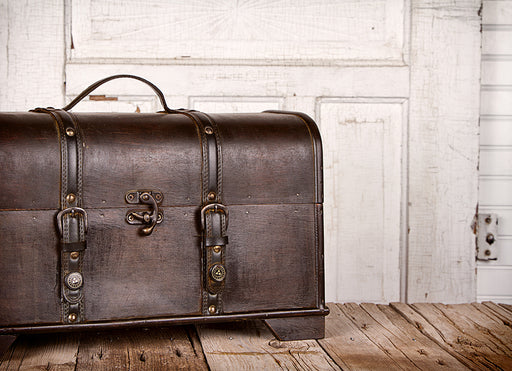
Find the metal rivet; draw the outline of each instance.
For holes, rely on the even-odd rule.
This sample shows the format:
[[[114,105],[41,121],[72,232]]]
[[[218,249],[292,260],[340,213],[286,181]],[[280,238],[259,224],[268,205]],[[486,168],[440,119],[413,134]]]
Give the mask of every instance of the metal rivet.
[[[221,250],[221,246],[217,246],[219,245],[215,246],[214,246],[213,250],[215,253],[219,253]]]
[[[66,135],[72,137],[75,135],[75,130],[73,128],[69,127],[67,128],[66,129]]]
[[[149,199],[149,194],[146,193],[141,196],[143,197],[141,197],[143,201],[148,201]]]
[[[488,250],[484,250],[486,251],[484,252],[486,256],[490,256],[491,255],[491,251],[487,249]]]
[[[214,314],[216,312],[216,308],[215,305],[210,305],[208,309],[208,310],[210,314]]]
[[[70,256],[72,260],[73,259],[78,259],[79,255],[79,252],[71,252]]]
[[[69,274],[68,274],[65,279],[65,283],[68,288],[72,290],[76,290],[83,286],[83,278],[80,272],[73,272]]]
[[[70,315],[69,313],[68,320],[71,322],[75,322],[77,319],[77,315],[75,313],[71,313]]]
[[[66,202],[70,204],[75,202],[76,200],[76,196],[72,193],[71,193],[66,196]]]
[[[213,134],[213,130],[210,126],[206,126],[205,129],[205,133],[208,134]]]
[[[127,220],[130,222],[134,221],[134,216],[131,214],[130,213],[127,217]]]
[[[492,218],[489,216],[488,215],[485,219],[485,221],[488,225],[489,224],[492,222]]]
[[[210,200],[211,201],[215,199],[216,197],[216,196],[215,192],[209,192],[207,197],[209,201]]]

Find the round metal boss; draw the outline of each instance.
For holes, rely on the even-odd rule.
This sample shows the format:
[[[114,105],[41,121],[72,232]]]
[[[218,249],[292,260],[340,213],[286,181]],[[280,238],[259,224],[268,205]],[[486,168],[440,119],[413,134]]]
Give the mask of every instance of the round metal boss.
[[[83,283],[83,278],[80,272],[74,272],[69,274],[68,274],[65,279],[65,283],[68,288],[74,290],[75,290],[81,287]]]
[[[210,271],[211,278],[215,281],[219,282],[223,281],[226,275],[226,271],[223,265],[217,264],[213,266]]]

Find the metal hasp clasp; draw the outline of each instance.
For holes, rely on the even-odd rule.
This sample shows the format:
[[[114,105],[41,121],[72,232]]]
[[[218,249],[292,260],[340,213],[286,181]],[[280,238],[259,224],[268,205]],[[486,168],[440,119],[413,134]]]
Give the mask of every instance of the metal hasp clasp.
[[[152,190],[136,190],[134,191],[128,191],[125,196],[126,202],[130,204],[145,204],[150,206],[150,210],[129,210],[126,215],[126,220],[129,224],[140,225],[145,225],[140,231],[142,235],[150,235],[153,231],[156,225],[162,223],[164,216],[163,211],[158,208],[163,199],[163,195],[161,192]]]

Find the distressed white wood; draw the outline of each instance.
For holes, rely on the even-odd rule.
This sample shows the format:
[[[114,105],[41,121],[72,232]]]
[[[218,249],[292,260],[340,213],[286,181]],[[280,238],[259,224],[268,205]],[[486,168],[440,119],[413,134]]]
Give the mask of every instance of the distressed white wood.
[[[512,297],[512,275],[512,267],[508,265],[490,265],[486,266],[480,265],[478,270],[477,289],[479,295],[488,296],[499,296]],[[506,284],[498,284],[502,282]]]
[[[1,0],[0,6],[0,110],[5,111],[27,110],[40,106],[61,106],[64,101],[64,61],[65,57],[64,34],[64,4],[62,0],[50,0],[42,2],[33,2],[27,3],[14,0]]]
[[[512,39],[510,36],[512,32],[512,26],[493,26],[491,25],[483,28],[482,39],[482,54],[508,55],[512,54]]]
[[[478,13],[480,1],[413,1],[411,25],[411,75],[409,141],[409,201],[408,302],[467,302],[475,299],[476,289],[474,270],[475,266],[475,239],[470,230],[477,205],[478,123],[479,103],[478,98],[480,62],[480,20]]]
[[[197,97],[191,96],[189,99],[189,108],[197,110],[212,113],[227,113],[260,112],[271,109],[276,110],[283,109],[283,105],[284,99],[281,97]]]
[[[480,146],[512,146],[512,116],[481,116],[480,121]]]
[[[490,56],[482,56],[482,68],[481,85],[512,85],[512,55],[510,56],[502,56],[498,57]],[[512,33],[511,31],[510,37],[512,37]]]
[[[512,86],[484,86],[481,91],[481,115],[503,115],[512,116]],[[512,32],[511,34],[511,40],[512,38]]]
[[[512,154],[512,7],[512,1],[483,1],[482,49],[484,54],[482,64],[481,119],[480,155],[479,212],[497,214],[499,223],[497,241],[497,261],[477,261],[477,300],[492,300],[496,302],[512,303]]]
[[[485,206],[512,206],[512,177],[502,176],[480,176],[479,197],[479,203]]]
[[[157,0],[127,2],[119,0],[72,0],[72,24],[73,48],[70,55],[72,59],[121,59],[126,60],[143,59],[158,63],[205,63],[233,61],[239,64],[246,60],[263,63],[318,63],[322,64],[343,61],[367,61],[398,65],[403,63],[404,32],[406,23],[404,8],[406,2],[397,0],[365,0],[340,3],[334,0],[324,1],[302,1],[282,0],[277,2],[264,0],[244,1],[225,0],[196,2],[190,1],[165,2]]]
[[[319,99],[317,116],[319,120],[324,143],[325,207],[324,217],[325,233],[325,255],[327,280],[327,296],[341,302],[348,301],[381,302],[398,300],[400,283],[399,264],[401,217],[402,130],[406,123],[404,113],[407,107],[403,99],[327,99]]]
[[[480,175],[494,175],[499,176],[501,175],[512,176],[512,147],[485,147],[481,148],[480,155]]]
[[[499,25],[497,24],[510,25],[512,18],[512,8],[510,0],[505,0],[501,1],[483,1],[482,14],[482,24],[492,24]]]
[[[315,97],[328,96],[381,97],[407,97],[409,90],[409,71],[407,67],[357,67],[331,68],[306,66],[302,67],[262,66],[176,65],[176,66],[136,64],[90,64],[68,63],[66,67],[66,95],[75,97],[86,87],[95,81],[110,75],[122,73],[136,74],[149,80],[161,88],[169,102],[173,99],[180,97],[199,96],[266,96],[291,98],[298,97],[307,97],[314,102]],[[141,82],[126,79],[112,81],[96,90],[93,94],[104,94],[114,96],[118,94],[149,95],[153,91]]]

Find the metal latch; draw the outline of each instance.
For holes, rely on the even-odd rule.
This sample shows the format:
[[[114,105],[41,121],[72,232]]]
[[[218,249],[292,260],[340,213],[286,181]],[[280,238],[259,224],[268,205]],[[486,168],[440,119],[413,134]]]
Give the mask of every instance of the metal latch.
[[[497,260],[498,256],[497,246],[498,226],[498,219],[497,214],[479,214],[478,217],[477,251],[477,260]]]
[[[153,190],[136,190],[132,191],[128,191],[125,196],[126,202],[130,204],[145,204],[150,206],[149,210],[129,210],[126,215],[126,220],[129,224],[140,225],[145,225],[140,231],[142,235],[150,235],[153,231],[156,225],[162,223],[164,218],[163,212],[159,207],[163,199],[163,195],[161,192]]]

